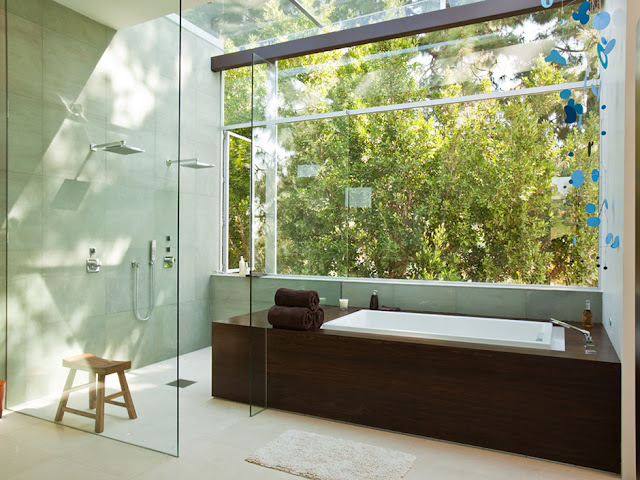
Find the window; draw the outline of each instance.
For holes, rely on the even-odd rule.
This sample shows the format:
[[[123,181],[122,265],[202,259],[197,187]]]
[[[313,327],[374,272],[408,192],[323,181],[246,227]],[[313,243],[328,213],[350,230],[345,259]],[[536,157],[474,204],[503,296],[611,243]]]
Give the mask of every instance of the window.
[[[586,225],[590,206],[598,206],[598,184],[589,175],[579,188],[569,182],[573,171],[588,172],[599,169],[597,82],[593,40],[574,25],[560,26],[553,12],[546,12],[280,61],[277,76],[277,141],[274,150],[276,175],[271,181],[254,161],[254,202],[272,208],[274,226],[268,226],[266,210],[257,213],[253,229],[257,245],[275,245],[255,253],[257,270],[286,274],[597,286],[598,229]],[[237,69],[226,76],[226,129],[250,128],[250,69]],[[584,107],[575,123],[566,123],[560,92]],[[564,54],[566,66],[545,60],[553,47]],[[261,148],[256,127],[253,132],[255,151]]]

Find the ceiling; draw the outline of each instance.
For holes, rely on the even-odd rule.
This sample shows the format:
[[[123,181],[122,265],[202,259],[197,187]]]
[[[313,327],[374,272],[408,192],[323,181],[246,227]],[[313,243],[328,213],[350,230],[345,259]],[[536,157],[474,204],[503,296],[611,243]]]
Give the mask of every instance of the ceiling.
[[[482,0],[212,0],[182,0],[183,18],[222,41],[226,41],[228,51],[281,42],[295,38],[307,37],[330,31],[335,31],[428,12],[445,8],[475,3]],[[180,0],[54,0],[59,3],[112,28],[119,30],[172,13],[179,13]]]
[[[119,30],[157,18],[172,13],[178,13],[180,6],[179,0],[60,0],[54,1],[68,7],[88,17],[114,29]],[[183,10],[190,9],[199,5],[206,4],[209,0],[182,0]]]

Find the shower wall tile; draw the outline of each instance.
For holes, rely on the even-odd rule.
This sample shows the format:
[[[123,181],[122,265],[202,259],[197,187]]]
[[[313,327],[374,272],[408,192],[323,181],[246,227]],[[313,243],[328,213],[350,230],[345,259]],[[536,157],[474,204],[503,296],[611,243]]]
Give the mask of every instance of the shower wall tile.
[[[106,185],[102,183],[79,181],[58,178],[44,177],[44,219],[43,226],[44,246],[45,250],[64,250],[75,251],[87,256],[90,247],[97,248],[97,252],[104,255],[106,230]],[[78,267],[85,267],[81,262]]]
[[[8,250],[20,250],[41,249],[43,245],[43,200],[42,196],[43,182],[43,176],[31,175],[9,172],[8,177],[8,216],[9,238]]]
[[[156,323],[153,316],[147,321],[140,321],[136,319],[132,311],[129,311],[106,316],[106,343],[105,354],[107,358],[111,358],[123,360],[131,360],[133,369],[156,362],[155,336],[155,331]]]
[[[180,26],[169,19],[163,18],[158,20],[156,25],[159,37],[164,41],[155,43],[156,50],[155,54],[156,58],[156,67],[161,75],[171,78],[175,84],[179,76],[180,42]],[[185,33],[184,37],[189,37]],[[183,51],[183,55],[187,52]]]
[[[97,356],[102,356],[105,354],[106,342],[106,323],[104,314],[93,316],[84,316],[72,318],[66,321],[53,324],[47,324],[43,325],[43,334],[44,344],[52,346],[59,345],[65,350],[56,352],[53,356],[57,361],[56,365],[61,364],[60,360],[65,357],[75,355],[82,353],[90,353]],[[65,369],[65,377],[69,370]]]
[[[173,138],[177,140],[179,120],[179,112],[178,110],[180,97],[179,84],[177,79],[161,75],[158,78],[158,83],[156,91],[156,97],[157,101],[155,113],[155,122],[156,131],[170,135]]]
[[[89,258],[89,245],[77,245],[74,249],[60,250],[45,248],[43,251],[43,269],[42,273],[44,277],[58,277],[60,281],[64,282],[63,277],[68,276],[73,276],[86,273],[86,259]],[[97,248],[97,257],[104,261],[104,256],[106,252],[106,248],[102,247],[102,241],[100,244],[90,245]]]
[[[189,32],[182,32],[186,43],[198,47],[183,51],[182,143],[178,152],[178,92],[177,71],[178,27],[163,18],[115,33],[109,29],[50,0],[17,0],[10,2],[9,29],[11,131],[8,217],[9,249],[7,286],[11,327],[15,329],[13,349],[22,349],[52,367],[39,370],[28,363],[20,350],[11,375],[23,376],[11,389],[25,398],[59,391],[67,372],[59,366],[60,357],[85,351],[104,356],[133,360],[134,368],[176,355],[177,275],[180,268],[180,310],[185,320],[183,348],[190,350],[210,345],[210,319],[214,316],[210,300],[210,274],[218,267],[219,231],[212,222],[219,219],[219,164],[220,136],[215,119],[219,112],[219,75],[209,72],[210,51]],[[158,240],[158,256],[153,272],[155,283],[155,312],[148,322],[139,322],[133,314],[133,260],[140,262],[138,295],[140,312],[146,315],[149,305],[149,240]],[[145,153],[129,156],[89,151],[89,143],[102,143],[126,139],[131,145],[145,149]],[[217,167],[202,171],[165,165],[167,159],[177,160],[179,153],[182,159],[196,157]],[[180,265],[172,269],[161,268],[167,234],[172,236],[173,255],[180,255]],[[85,265],[89,247],[96,247],[103,266],[99,274],[86,274]],[[223,314],[243,313],[248,304],[248,288],[244,301],[224,300]],[[180,181],[181,251],[177,253],[178,239],[177,221],[178,181]]]
[[[394,295],[394,306],[406,310],[432,312],[455,313],[456,309],[456,287],[449,286],[427,285],[393,285]]]
[[[153,190],[121,185],[108,185],[106,199],[106,238],[108,242],[125,243],[130,248],[149,248],[149,243],[154,237],[155,224],[153,207],[154,195]]]
[[[51,300],[49,304],[44,305],[44,312],[43,317],[44,323],[58,323],[81,322],[84,318],[105,314],[105,275],[84,273],[79,275],[59,277],[55,276],[48,276],[44,278],[47,294],[46,298]]]
[[[145,130],[153,132],[155,128],[155,110],[157,103],[155,88],[155,75],[150,71],[142,68],[134,61],[124,62],[122,58],[113,59],[114,55],[122,55],[112,45],[105,54],[104,60],[105,64],[100,67],[106,69],[106,79],[108,87],[106,92],[107,104],[107,118],[110,125],[118,128],[129,129],[133,131]]]
[[[220,190],[220,159],[219,142],[213,137],[204,142],[197,142],[197,149],[199,161],[214,166],[213,168],[200,169],[196,170],[195,181],[195,192],[199,195],[205,195],[211,197],[218,198]]]
[[[181,354],[192,351],[193,346],[196,342],[197,332],[198,334],[197,319],[195,313],[195,306],[193,301],[181,302],[179,306],[179,328],[180,336],[179,341]]]
[[[169,305],[157,306],[154,312],[155,332],[155,355],[158,361],[176,357],[177,353],[177,335],[178,331],[177,314],[177,304]]]
[[[206,139],[212,137],[219,137],[220,134],[218,118],[220,110],[220,100],[219,96],[208,94],[202,91],[196,91],[196,107],[195,111],[196,131],[196,137],[199,139]]]
[[[470,288],[460,287],[456,294],[456,313],[474,315],[478,315],[502,317],[524,318],[526,314],[525,307],[525,303],[526,291],[519,289],[514,289],[494,287],[486,288]]]
[[[253,279],[253,298],[257,301],[268,304],[268,308],[273,305],[276,291],[280,288],[286,288],[302,290],[313,290],[317,291],[320,297],[326,298],[328,305],[337,305],[340,297],[340,282],[321,281],[310,279],[279,279],[275,277],[266,277],[262,278],[258,277]],[[367,297],[367,306],[370,303]]]
[[[92,152],[89,147],[90,142],[100,144],[105,142],[105,127],[104,118],[90,114],[75,115],[68,110],[66,106],[45,103],[43,107],[43,172],[45,176],[72,179],[81,181],[104,182],[106,178],[105,173],[105,155],[104,151]]]
[[[194,79],[188,77],[182,79],[181,85],[182,87],[180,101],[180,107],[181,135],[184,140],[189,141],[194,141],[198,138],[196,133],[197,123],[196,119],[197,101],[197,92]],[[185,61],[183,58],[183,66]]]
[[[177,132],[173,134],[162,133],[156,130],[154,171],[155,177],[155,190],[170,190],[176,192],[178,191],[178,166],[175,162],[171,165],[167,165],[166,161],[170,159],[174,160],[178,159],[179,154],[179,150],[177,142]],[[188,183],[184,182],[184,178],[180,178],[181,191],[187,193],[193,193],[193,181],[189,190]],[[190,179],[193,180],[193,173]],[[183,174],[185,169],[181,169]]]
[[[52,303],[45,285],[42,275],[38,273],[33,273],[29,274],[22,274],[18,276],[9,276],[7,283],[7,316],[9,326],[13,328],[20,328],[29,329],[33,325],[38,326],[42,324],[45,305]]]
[[[22,276],[39,275],[43,274],[43,252],[40,248],[36,250],[16,250],[9,253],[6,258],[7,270],[8,279],[14,279]]]
[[[171,245],[174,246],[173,252],[175,255],[175,245],[177,244],[178,226],[178,194],[176,191],[162,190],[154,190],[154,214],[155,222],[154,226],[155,232],[155,238],[162,241],[163,247],[167,243],[165,237],[168,235],[172,237]],[[166,252],[163,248],[163,254]]]
[[[211,282],[210,303],[211,301],[210,316],[211,321],[222,320],[234,316],[249,313],[249,278],[245,277],[223,276],[211,276]]]
[[[194,59],[195,65],[210,64],[210,57],[223,54],[223,50],[207,42],[202,39],[191,36],[195,40],[193,50],[188,50],[189,55]],[[220,73],[213,72],[208,68],[196,68],[195,73],[197,89],[215,95],[220,95]]]
[[[7,0],[7,11],[40,25],[42,24],[43,10],[43,0]]]
[[[194,299],[199,300],[208,299],[210,290],[210,278],[213,271],[214,260],[217,251],[212,249],[212,245],[205,243],[195,249],[194,282]]]
[[[195,338],[194,343],[191,348],[192,351],[211,346],[211,332],[210,309],[210,303],[208,299],[203,300],[198,300],[194,302],[195,330]]]
[[[177,303],[177,284],[178,280],[177,275],[177,268],[165,269],[163,266],[161,257],[159,253],[156,263],[155,270],[155,305],[169,305]]]
[[[9,93],[8,102],[8,112],[11,120],[8,124],[8,171],[42,175],[43,169],[42,165],[43,147],[43,117],[42,100]]]
[[[143,69],[149,71],[143,74],[150,77],[158,75],[157,60],[157,56],[156,52],[158,44],[162,44],[165,41],[159,36],[161,31],[158,26],[160,20],[156,20],[139,24],[118,31],[112,39],[109,48],[115,56],[115,64],[129,68],[127,72],[139,75]],[[135,82],[129,82],[130,86],[135,86],[139,83],[144,86],[144,78],[134,77]],[[121,72],[114,72],[115,75]]]
[[[191,247],[182,247],[181,245],[178,259],[179,277],[179,298],[180,302],[192,302],[195,298],[194,289],[195,291],[195,249]]]
[[[369,307],[370,298],[374,290],[378,290],[379,304],[382,305],[395,305],[394,292],[393,285],[363,282],[342,282],[342,298],[349,298],[349,306],[354,307]]]
[[[42,26],[15,15],[9,13],[7,18],[8,26],[8,52],[7,61],[10,66],[8,73],[9,92],[18,94],[36,99],[42,99],[43,91],[43,59]]]
[[[43,73],[44,83],[43,92],[45,101],[55,104],[64,103],[70,110],[82,113],[92,113],[103,117],[107,114],[105,110],[106,92],[106,79],[96,67],[105,51],[101,48],[97,48],[64,35],[52,31],[45,28],[43,32]]]
[[[185,193],[180,195],[180,217],[179,221],[180,225],[180,232],[181,236],[180,241],[181,250],[184,247],[194,248],[196,245],[195,232],[196,234],[196,200],[195,195]]]
[[[595,291],[573,291],[569,292],[546,290],[532,290],[527,292],[526,297],[526,316],[533,319],[548,320],[552,317],[563,321],[580,322],[582,313],[585,308],[585,301],[590,299],[592,312],[594,316],[594,322],[598,323],[602,323],[602,296],[601,292]]]
[[[182,167],[179,171],[179,181],[181,193],[188,194],[195,194],[195,180],[201,171],[195,169]],[[183,137],[180,144],[180,159],[183,160],[197,158],[199,153],[195,141],[190,140],[188,141]],[[170,167],[178,169],[175,164]]]
[[[102,272],[106,279],[106,301],[105,310],[107,314],[118,313],[128,311],[133,312],[133,291],[135,276],[135,271],[132,265],[133,260],[139,262],[138,304],[140,313],[146,314],[148,310],[150,281],[149,272],[149,244],[144,248],[130,249],[116,244],[113,248],[107,248],[103,261]]]
[[[108,27],[57,3],[52,1],[46,1],[44,4],[43,26],[46,28],[101,49],[107,47],[107,35]]]

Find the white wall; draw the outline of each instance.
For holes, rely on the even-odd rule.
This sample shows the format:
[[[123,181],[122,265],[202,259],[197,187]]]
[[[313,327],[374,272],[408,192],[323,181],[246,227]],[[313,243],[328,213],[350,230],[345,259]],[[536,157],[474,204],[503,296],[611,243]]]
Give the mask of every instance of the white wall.
[[[640,3],[636,0],[628,0],[626,16],[625,96],[627,108],[624,115],[625,132],[624,143],[624,203],[625,207],[623,231],[625,243],[628,247],[623,250],[623,287],[622,304],[623,310],[622,343],[622,480],[636,479],[636,460],[635,451],[636,447],[635,414],[636,402],[635,389],[635,247],[637,240],[635,236],[636,195],[635,190],[637,138],[635,134],[636,130],[636,93],[635,79],[638,55],[636,51],[637,26],[640,19]]]
[[[620,358],[622,353],[623,318],[622,301],[623,267],[624,263],[623,252],[626,248],[634,248],[623,235],[624,219],[624,177],[622,173],[624,168],[625,136],[625,126],[624,117],[627,104],[625,100],[625,40],[626,24],[625,20],[626,0],[612,0],[607,2],[605,8],[612,15],[612,21],[609,27],[600,33],[608,39],[615,38],[617,43],[613,51],[608,55],[608,69],[601,69],[601,104],[607,106],[606,110],[601,110],[601,130],[608,133],[600,139],[601,170],[600,201],[608,200],[609,208],[602,217],[602,222],[600,230],[601,264],[599,279],[603,294],[603,322]],[[620,237],[620,248],[613,249],[605,244],[605,237],[609,233]],[[607,270],[602,269],[606,264]]]

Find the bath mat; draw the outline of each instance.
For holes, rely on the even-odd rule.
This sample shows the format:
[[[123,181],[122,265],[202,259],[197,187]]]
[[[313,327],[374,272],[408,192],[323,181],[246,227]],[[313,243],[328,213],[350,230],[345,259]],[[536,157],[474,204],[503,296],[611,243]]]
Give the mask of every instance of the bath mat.
[[[248,462],[315,480],[400,480],[411,470],[416,458],[415,456],[402,452],[365,444],[297,430],[288,430],[278,437],[246,458]]]

